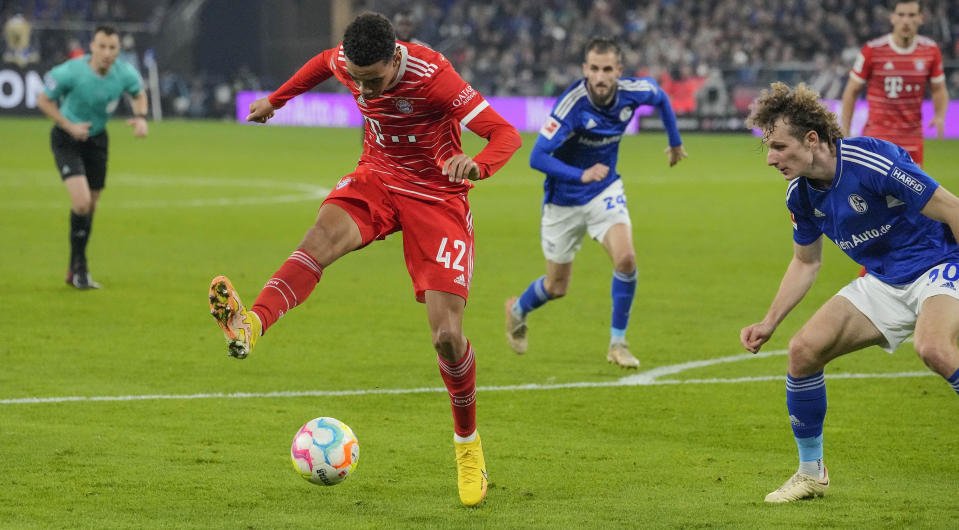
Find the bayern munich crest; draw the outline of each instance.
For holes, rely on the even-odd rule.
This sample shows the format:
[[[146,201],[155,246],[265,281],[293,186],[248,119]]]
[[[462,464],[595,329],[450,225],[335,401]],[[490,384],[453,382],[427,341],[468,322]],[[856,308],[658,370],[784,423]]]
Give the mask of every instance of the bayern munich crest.
[[[395,101],[395,105],[398,111],[404,114],[409,114],[413,112],[413,108],[411,103],[405,99],[399,99]]]

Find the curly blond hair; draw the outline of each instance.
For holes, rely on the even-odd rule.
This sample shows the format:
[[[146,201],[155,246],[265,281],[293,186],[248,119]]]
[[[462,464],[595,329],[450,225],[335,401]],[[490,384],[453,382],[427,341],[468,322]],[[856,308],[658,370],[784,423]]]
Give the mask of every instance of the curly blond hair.
[[[843,138],[836,114],[828,110],[820,101],[818,93],[802,82],[793,90],[787,84],[780,82],[773,82],[768,89],[764,89],[751,106],[751,112],[746,121],[746,126],[757,128],[763,131],[763,141],[765,142],[774,129],[778,119],[782,117],[789,128],[790,134],[801,141],[809,130],[816,131],[821,141],[831,146],[837,140]]]

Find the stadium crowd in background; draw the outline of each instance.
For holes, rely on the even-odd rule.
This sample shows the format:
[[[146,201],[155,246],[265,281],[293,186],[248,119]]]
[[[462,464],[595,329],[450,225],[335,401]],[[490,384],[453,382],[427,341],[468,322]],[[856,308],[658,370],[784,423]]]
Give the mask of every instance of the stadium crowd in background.
[[[840,99],[852,65],[864,42],[891,31],[887,0],[701,0],[653,0],[642,2],[611,0],[492,0],[486,2],[405,0],[353,0],[354,12],[373,10],[391,15],[407,13],[415,30],[414,37],[446,55],[463,76],[475,81],[476,90],[491,96],[558,96],[564,88],[580,77],[581,53],[589,35],[605,35],[619,39],[624,46],[625,75],[653,76],[669,95],[677,114],[720,114],[732,108],[743,117],[759,89],[772,81],[805,82],[829,99]],[[67,58],[70,39],[88,43],[90,34],[42,29],[56,22],[70,21],[138,23],[154,29],[176,0],[0,0],[0,21],[5,22],[19,13],[34,24],[33,43],[45,61],[59,62]],[[161,64],[161,99],[165,114],[174,116],[234,118],[231,102],[235,92],[273,85],[280,80],[264,78],[261,72],[246,71],[223,75],[206,72],[173,71]],[[959,92],[959,3],[947,0],[928,0],[922,4],[925,22],[918,32],[939,43],[950,89]],[[149,47],[149,35],[135,35],[140,55]],[[320,90],[339,90],[330,83]]]
[[[555,96],[579,76],[580,55],[589,35],[601,34],[619,38],[627,51],[624,60],[628,74],[654,76],[669,93],[678,113],[695,108],[695,95],[711,76],[722,75],[726,89],[732,91],[737,84],[754,88],[737,96],[743,112],[758,88],[773,80],[808,81],[827,97],[839,98],[847,73],[863,42],[889,31],[889,9],[886,0],[825,0],[804,2],[720,0],[665,0],[637,3],[614,0],[581,1],[569,0],[493,0],[481,3],[458,1],[438,3],[421,1],[371,0],[356,4],[389,12],[405,8],[420,23],[416,35],[447,55],[459,69],[476,81],[477,89],[492,95]],[[925,1],[926,23],[919,32],[941,43],[945,61],[958,59],[955,21],[959,21],[959,4],[938,0]]]

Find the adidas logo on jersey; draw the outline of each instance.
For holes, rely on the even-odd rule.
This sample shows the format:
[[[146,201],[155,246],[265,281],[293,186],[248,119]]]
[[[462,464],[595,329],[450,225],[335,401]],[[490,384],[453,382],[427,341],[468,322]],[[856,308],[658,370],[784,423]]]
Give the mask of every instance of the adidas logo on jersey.
[[[585,127],[587,129],[591,129],[597,126],[597,121],[596,123],[594,119],[590,118],[586,124]]]
[[[943,288],[948,288],[954,290],[955,292],[956,288],[954,282],[950,281],[948,281],[944,283],[939,286]]]
[[[888,70],[892,70],[895,68],[892,62],[890,61],[888,61],[884,64],[883,69]]]
[[[891,195],[886,196],[887,207],[890,208],[898,206],[905,204],[903,201]]]
[[[466,287],[466,280],[464,275],[460,274],[453,282],[464,287]]]
[[[816,208],[814,208],[814,213],[815,217],[825,217],[826,215],[822,212]]]
[[[790,414],[789,418],[792,425],[797,426],[803,426],[806,425],[795,416]]]

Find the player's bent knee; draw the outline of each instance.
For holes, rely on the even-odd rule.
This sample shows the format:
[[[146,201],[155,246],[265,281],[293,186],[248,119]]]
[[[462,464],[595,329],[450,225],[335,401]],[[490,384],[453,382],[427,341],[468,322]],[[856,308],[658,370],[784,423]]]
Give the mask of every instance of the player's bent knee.
[[[622,274],[630,274],[636,270],[636,257],[634,253],[630,253],[620,257],[614,265],[615,269]]]
[[[71,210],[75,213],[80,216],[85,216],[90,215],[93,211],[93,205],[92,201],[88,200],[84,201],[73,201],[71,205]]]
[[[914,344],[915,349],[918,355],[929,368],[941,374],[950,375],[954,369],[955,364],[959,361],[959,348],[952,344],[940,340],[917,338]]]
[[[341,248],[345,246],[344,235],[334,227],[330,227],[322,223],[315,223],[307,232],[300,247],[316,259],[322,267],[326,267],[351,249]]]
[[[450,361],[456,361],[456,352],[457,348],[463,341],[463,335],[461,331],[454,330],[444,327],[433,330],[433,345],[438,354]]]
[[[801,377],[812,374],[821,369],[824,364],[821,359],[821,349],[812,344],[803,334],[799,333],[792,337],[788,345],[789,373],[795,377]]]
[[[568,285],[563,285],[561,286],[554,286],[546,287],[545,290],[550,300],[558,299],[564,297],[567,293]]]

